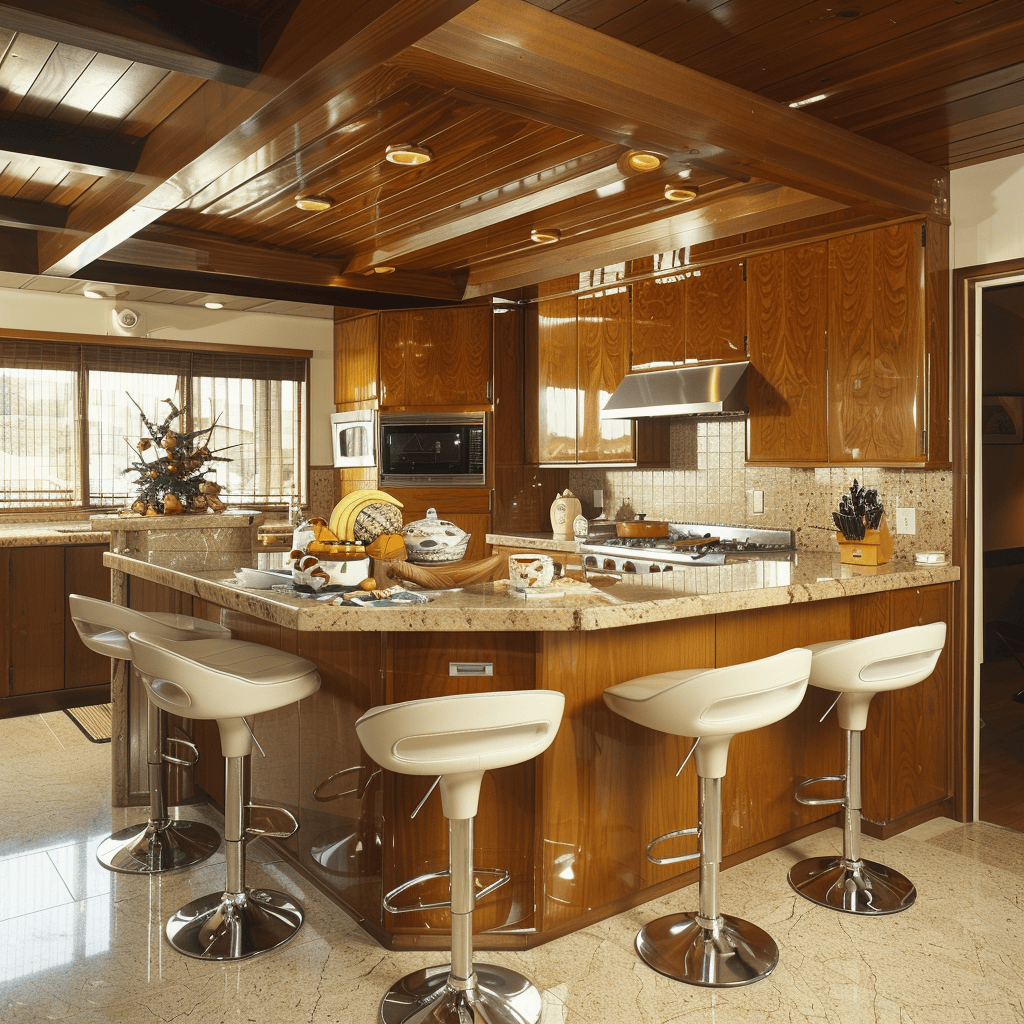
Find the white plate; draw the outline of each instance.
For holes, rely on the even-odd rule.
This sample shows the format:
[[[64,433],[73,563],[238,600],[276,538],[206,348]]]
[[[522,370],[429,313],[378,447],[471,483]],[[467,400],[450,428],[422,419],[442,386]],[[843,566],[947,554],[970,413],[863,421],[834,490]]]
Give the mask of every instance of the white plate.
[[[238,585],[247,589],[269,589],[273,586],[292,581],[292,574],[290,569],[282,570],[263,570],[248,568],[235,569],[235,578]]]

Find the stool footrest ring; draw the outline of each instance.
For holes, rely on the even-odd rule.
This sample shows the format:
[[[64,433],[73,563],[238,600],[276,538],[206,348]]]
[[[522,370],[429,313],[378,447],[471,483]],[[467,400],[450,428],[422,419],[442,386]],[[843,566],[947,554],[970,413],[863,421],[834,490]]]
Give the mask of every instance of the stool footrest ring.
[[[191,767],[197,764],[200,756],[198,747],[193,743],[187,740],[176,737],[167,737],[166,742],[169,745],[173,744],[177,746],[184,747],[193,755],[189,758],[172,756],[170,753],[165,752],[161,754],[162,761],[185,767]]]
[[[393,903],[394,899],[411,888],[429,881],[450,876],[450,869],[445,869],[440,871],[422,874],[397,886],[384,895],[382,902],[383,908],[391,914],[400,914],[428,910],[450,908],[451,900],[429,903],[420,902],[398,906]],[[497,876],[495,880],[474,894],[474,902],[488,896],[510,881],[510,872],[502,869],[473,868],[474,879],[480,874]]]
[[[810,778],[798,784],[795,789],[794,796],[796,801],[809,806],[833,805],[845,803],[845,796],[830,798],[814,798],[802,796],[801,790],[812,785],[824,782],[838,782],[845,783],[848,777],[844,774]]]
[[[294,815],[285,808],[273,805],[263,805],[250,803],[245,806],[247,821],[244,831],[247,836],[255,838],[271,837],[276,838],[289,838],[297,832],[299,824]],[[257,812],[254,817],[253,812]]]
[[[651,855],[652,849],[658,844],[676,838],[684,836],[698,836],[700,832],[700,826],[693,827],[669,832],[651,841],[647,846],[647,859],[650,863],[658,865],[667,865],[699,859],[699,852],[663,858],[656,858]]]

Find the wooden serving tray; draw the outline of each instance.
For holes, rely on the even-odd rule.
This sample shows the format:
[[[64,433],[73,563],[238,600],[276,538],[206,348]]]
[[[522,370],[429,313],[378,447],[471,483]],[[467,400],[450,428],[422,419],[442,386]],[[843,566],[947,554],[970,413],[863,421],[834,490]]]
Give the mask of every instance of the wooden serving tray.
[[[407,562],[389,562],[385,573],[391,579],[413,582],[426,589],[444,589],[508,577],[508,558],[504,555],[497,555],[470,562],[460,562],[448,568],[441,567],[433,568],[411,564]]]

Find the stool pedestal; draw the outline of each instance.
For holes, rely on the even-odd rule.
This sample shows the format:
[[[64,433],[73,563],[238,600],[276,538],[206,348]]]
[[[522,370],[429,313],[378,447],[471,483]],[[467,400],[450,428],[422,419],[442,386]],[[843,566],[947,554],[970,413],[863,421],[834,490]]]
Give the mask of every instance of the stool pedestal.
[[[417,971],[399,980],[385,994],[380,1005],[380,1021],[384,1024],[422,1024],[474,1022],[481,1024],[535,1024],[540,1019],[542,1004],[540,993],[525,976],[497,965],[474,963],[472,941],[475,898],[473,891],[473,819],[449,819],[449,848],[451,891],[451,924],[452,942],[451,963]]]
[[[699,778],[699,911],[661,917],[643,926],[636,939],[636,951],[648,965],[661,974],[686,983],[710,987],[734,987],[749,984],[764,978],[773,971],[779,960],[778,946],[765,931],[748,921],[717,913],[717,886],[721,853],[721,778]]]
[[[843,857],[816,857],[803,860],[792,867],[788,876],[790,884],[795,891],[816,904],[848,913],[863,915],[885,915],[907,910],[916,901],[916,887],[906,876],[882,864],[862,859],[860,853],[861,823],[861,731],[845,730],[847,753],[844,781],[844,797],[840,800],[805,798],[798,789],[795,797],[799,802],[811,805],[841,802],[844,808]],[[805,781],[805,786],[830,777]]]
[[[171,946],[184,955],[203,960],[226,961],[242,960],[274,948],[289,940],[301,927],[304,917],[302,906],[287,894],[274,890],[246,888],[245,883],[245,845],[249,838],[243,819],[249,805],[250,755],[226,758],[225,839],[227,882],[223,893],[212,893],[190,902],[171,916],[166,925],[166,936]],[[291,834],[262,829],[256,834],[284,836]]]
[[[156,874],[188,868],[208,858],[220,847],[220,837],[215,829],[204,823],[170,818],[167,809],[164,747],[166,736],[166,714],[150,701],[148,705],[148,780],[150,795],[150,814],[148,822],[132,825],[112,834],[101,842],[96,851],[98,862],[107,870],[130,874]]]

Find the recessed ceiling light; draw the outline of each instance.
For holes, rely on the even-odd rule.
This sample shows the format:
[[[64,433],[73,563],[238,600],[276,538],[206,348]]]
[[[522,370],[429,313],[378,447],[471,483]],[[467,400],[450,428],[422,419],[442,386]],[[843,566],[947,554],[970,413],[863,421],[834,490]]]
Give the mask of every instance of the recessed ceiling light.
[[[533,229],[530,233],[530,237],[533,242],[539,244],[548,244],[556,242],[561,238],[561,232],[557,229]]]
[[[204,304],[205,308],[215,310],[224,308],[224,303],[217,301],[206,301]]]
[[[626,163],[632,170],[645,172],[655,170],[661,167],[664,161],[663,157],[654,153],[643,151],[629,151],[625,157]]]
[[[406,144],[389,145],[385,152],[385,159],[394,164],[404,166],[418,166],[428,162],[434,157],[432,152],[428,147]]]
[[[374,274],[389,274],[394,272],[396,268],[393,266],[376,266],[372,268]]]
[[[696,185],[684,184],[669,184],[665,186],[664,193],[665,200],[676,202],[689,202],[696,198],[698,194],[698,188]]]
[[[295,197],[295,205],[300,209],[312,212],[323,212],[332,208],[336,201],[327,195],[303,195]]]

